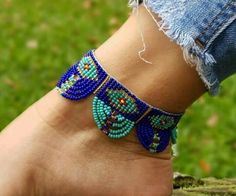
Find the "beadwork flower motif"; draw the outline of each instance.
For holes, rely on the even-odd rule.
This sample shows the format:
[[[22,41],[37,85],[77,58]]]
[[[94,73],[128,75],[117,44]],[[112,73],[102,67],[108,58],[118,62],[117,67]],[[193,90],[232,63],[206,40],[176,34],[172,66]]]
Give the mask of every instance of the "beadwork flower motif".
[[[135,104],[135,100],[131,97],[123,90],[122,89],[116,90],[108,89],[106,90],[109,98],[109,100],[114,107],[118,110],[124,113],[133,113],[138,112],[137,105]]]
[[[96,66],[92,58],[88,56],[83,58],[82,59],[79,63],[78,66],[78,70],[83,77],[89,79],[93,80],[97,80],[98,79],[98,75]]]
[[[167,129],[172,126],[173,126],[174,122],[174,118],[170,116],[162,115],[152,115],[154,116],[149,116],[148,118],[150,121],[150,123],[154,129],[160,129],[162,130]]]

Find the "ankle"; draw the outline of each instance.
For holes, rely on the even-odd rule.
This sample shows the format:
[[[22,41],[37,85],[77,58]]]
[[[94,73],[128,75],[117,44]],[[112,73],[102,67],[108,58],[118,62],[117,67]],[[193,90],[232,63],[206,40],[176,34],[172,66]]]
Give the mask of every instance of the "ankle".
[[[205,87],[198,74],[195,69],[187,64],[184,59],[181,48],[173,42],[171,42],[163,32],[157,30],[157,26],[145,9],[141,5],[139,13],[140,17],[138,19],[134,13],[128,20],[117,32],[95,51],[96,56],[106,70],[119,81],[132,91],[139,97],[150,104],[170,112],[183,112],[187,108],[200,96],[206,91]],[[151,62],[153,64],[148,64],[139,58],[138,53],[142,48],[142,42],[138,28],[137,19],[142,27],[142,31],[146,45],[146,50],[143,54],[144,58]]]
[[[102,148],[106,148],[110,151],[123,153],[127,153],[153,157],[167,159],[171,159],[171,148],[170,144],[162,153],[149,153],[141,144],[138,140],[135,129],[132,129],[128,136],[118,140],[114,139],[110,139],[103,133],[98,128],[94,121],[92,111],[92,104],[93,94],[85,99],[78,102],[70,101],[67,100],[58,95],[57,91],[53,90],[45,96],[42,100],[38,102],[36,107],[38,111],[41,115],[41,118],[55,130],[56,134],[63,135],[66,139],[70,138],[74,141],[77,141],[78,147],[82,143],[86,146],[90,146],[90,150],[96,151],[99,145]],[[45,113],[48,116],[44,116]],[[89,145],[94,144],[91,146]]]
[[[100,47],[95,52],[97,58],[108,73],[115,78],[138,97],[151,105],[166,111],[175,113],[182,112],[197,98],[203,93],[205,89],[197,74],[197,72],[188,66],[180,55],[182,53],[181,49],[169,41],[161,32],[156,33],[155,26],[151,26],[148,28],[153,28],[152,35],[154,31],[161,41],[165,48],[169,48],[167,55],[166,51],[161,51],[159,44],[151,43],[152,49],[156,48],[157,56],[155,52],[149,52],[148,56],[152,59],[153,65],[146,64],[146,63],[139,59],[137,53],[134,48],[138,45],[139,42],[132,40],[132,43],[120,42],[125,35],[133,39],[132,36],[138,38],[136,34],[136,28],[133,15],[128,21],[119,31]],[[67,130],[84,129],[92,129],[96,127],[92,117],[92,95],[78,102],[74,102],[66,100],[62,101],[59,97],[55,99],[52,96],[53,103],[48,104],[49,107],[54,108],[61,112],[56,112],[57,117],[60,117],[63,122],[60,126],[67,126]],[[124,49],[128,50],[127,54],[124,54]],[[83,114],[83,118],[81,121],[79,116]],[[150,29],[148,29],[146,33],[148,34]],[[156,55],[159,59],[155,59]],[[48,116],[51,118],[56,118],[54,117]]]

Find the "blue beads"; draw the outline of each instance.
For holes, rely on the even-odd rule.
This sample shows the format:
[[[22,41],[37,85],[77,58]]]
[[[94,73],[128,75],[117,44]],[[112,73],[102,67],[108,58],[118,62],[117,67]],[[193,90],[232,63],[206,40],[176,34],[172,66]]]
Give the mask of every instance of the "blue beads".
[[[105,71],[100,67],[92,54],[92,51],[89,51],[82,59],[68,69],[68,70],[61,78],[57,84],[56,88],[62,96],[68,99],[73,100],[80,100],[92,94],[97,87],[103,82],[107,75]],[[67,85],[72,83],[70,81],[72,76],[75,80],[72,85]]]
[[[138,139],[142,143],[145,148],[151,152],[160,152],[164,150],[168,145],[170,141],[175,141],[173,140],[172,139],[173,131],[178,123],[182,115],[180,114],[175,114],[167,113],[157,108],[152,108],[152,110],[138,123],[136,127]]]
[[[61,95],[66,98],[71,100],[78,101],[91,95],[94,94],[92,106],[93,110],[93,118],[98,128],[109,137],[113,139],[118,139],[127,136],[134,127],[135,127],[138,139],[143,146],[149,151],[154,153],[163,151],[170,142],[175,143],[177,137],[175,128],[180,119],[183,114],[168,113],[150,105],[140,99],[104,70],[94,55],[94,50],[90,50],[87,54],[84,55],[80,61],[70,67],[66,73],[61,78],[58,82],[56,88]]]

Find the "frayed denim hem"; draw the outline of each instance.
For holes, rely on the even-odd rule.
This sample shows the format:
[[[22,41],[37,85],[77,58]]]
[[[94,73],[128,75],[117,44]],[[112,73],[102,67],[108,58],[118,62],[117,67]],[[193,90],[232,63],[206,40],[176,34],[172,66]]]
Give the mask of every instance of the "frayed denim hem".
[[[181,14],[182,9],[187,9],[183,5],[184,0],[180,0],[180,5],[175,5],[166,3],[162,1],[152,0],[143,0],[143,5],[147,10],[157,25],[160,31],[163,31],[171,40],[176,42],[183,50],[183,54],[185,61],[193,66],[195,66],[198,73],[200,77],[204,83],[210,95],[214,96],[219,93],[220,82],[214,72],[213,67],[216,62],[215,58],[209,53],[208,53],[206,49],[202,49],[196,42],[193,35],[189,32],[185,32],[180,26],[173,22],[173,10],[177,13]],[[140,1],[138,0],[129,0],[129,6],[135,10],[139,5]],[[160,21],[157,21],[153,15],[153,13],[157,14],[161,19]]]

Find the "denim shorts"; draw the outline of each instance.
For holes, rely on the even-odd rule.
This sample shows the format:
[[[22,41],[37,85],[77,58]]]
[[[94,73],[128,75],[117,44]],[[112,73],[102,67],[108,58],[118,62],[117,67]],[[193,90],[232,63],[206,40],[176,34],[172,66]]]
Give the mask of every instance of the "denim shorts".
[[[201,78],[211,95],[217,95],[219,91],[220,83],[227,78],[236,72],[236,0],[213,0],[211,1],[201,0],[145,0],[141,1],[137,0],[130,0],[129,5],[135,9],[142,2],[145,7],[155,21],[159,29],[163,31],[169,38],[177,43],[183,50],[184,57],[187,62],[195,66]],[[153,16],[157,13],[161,20],[157,22]]]

